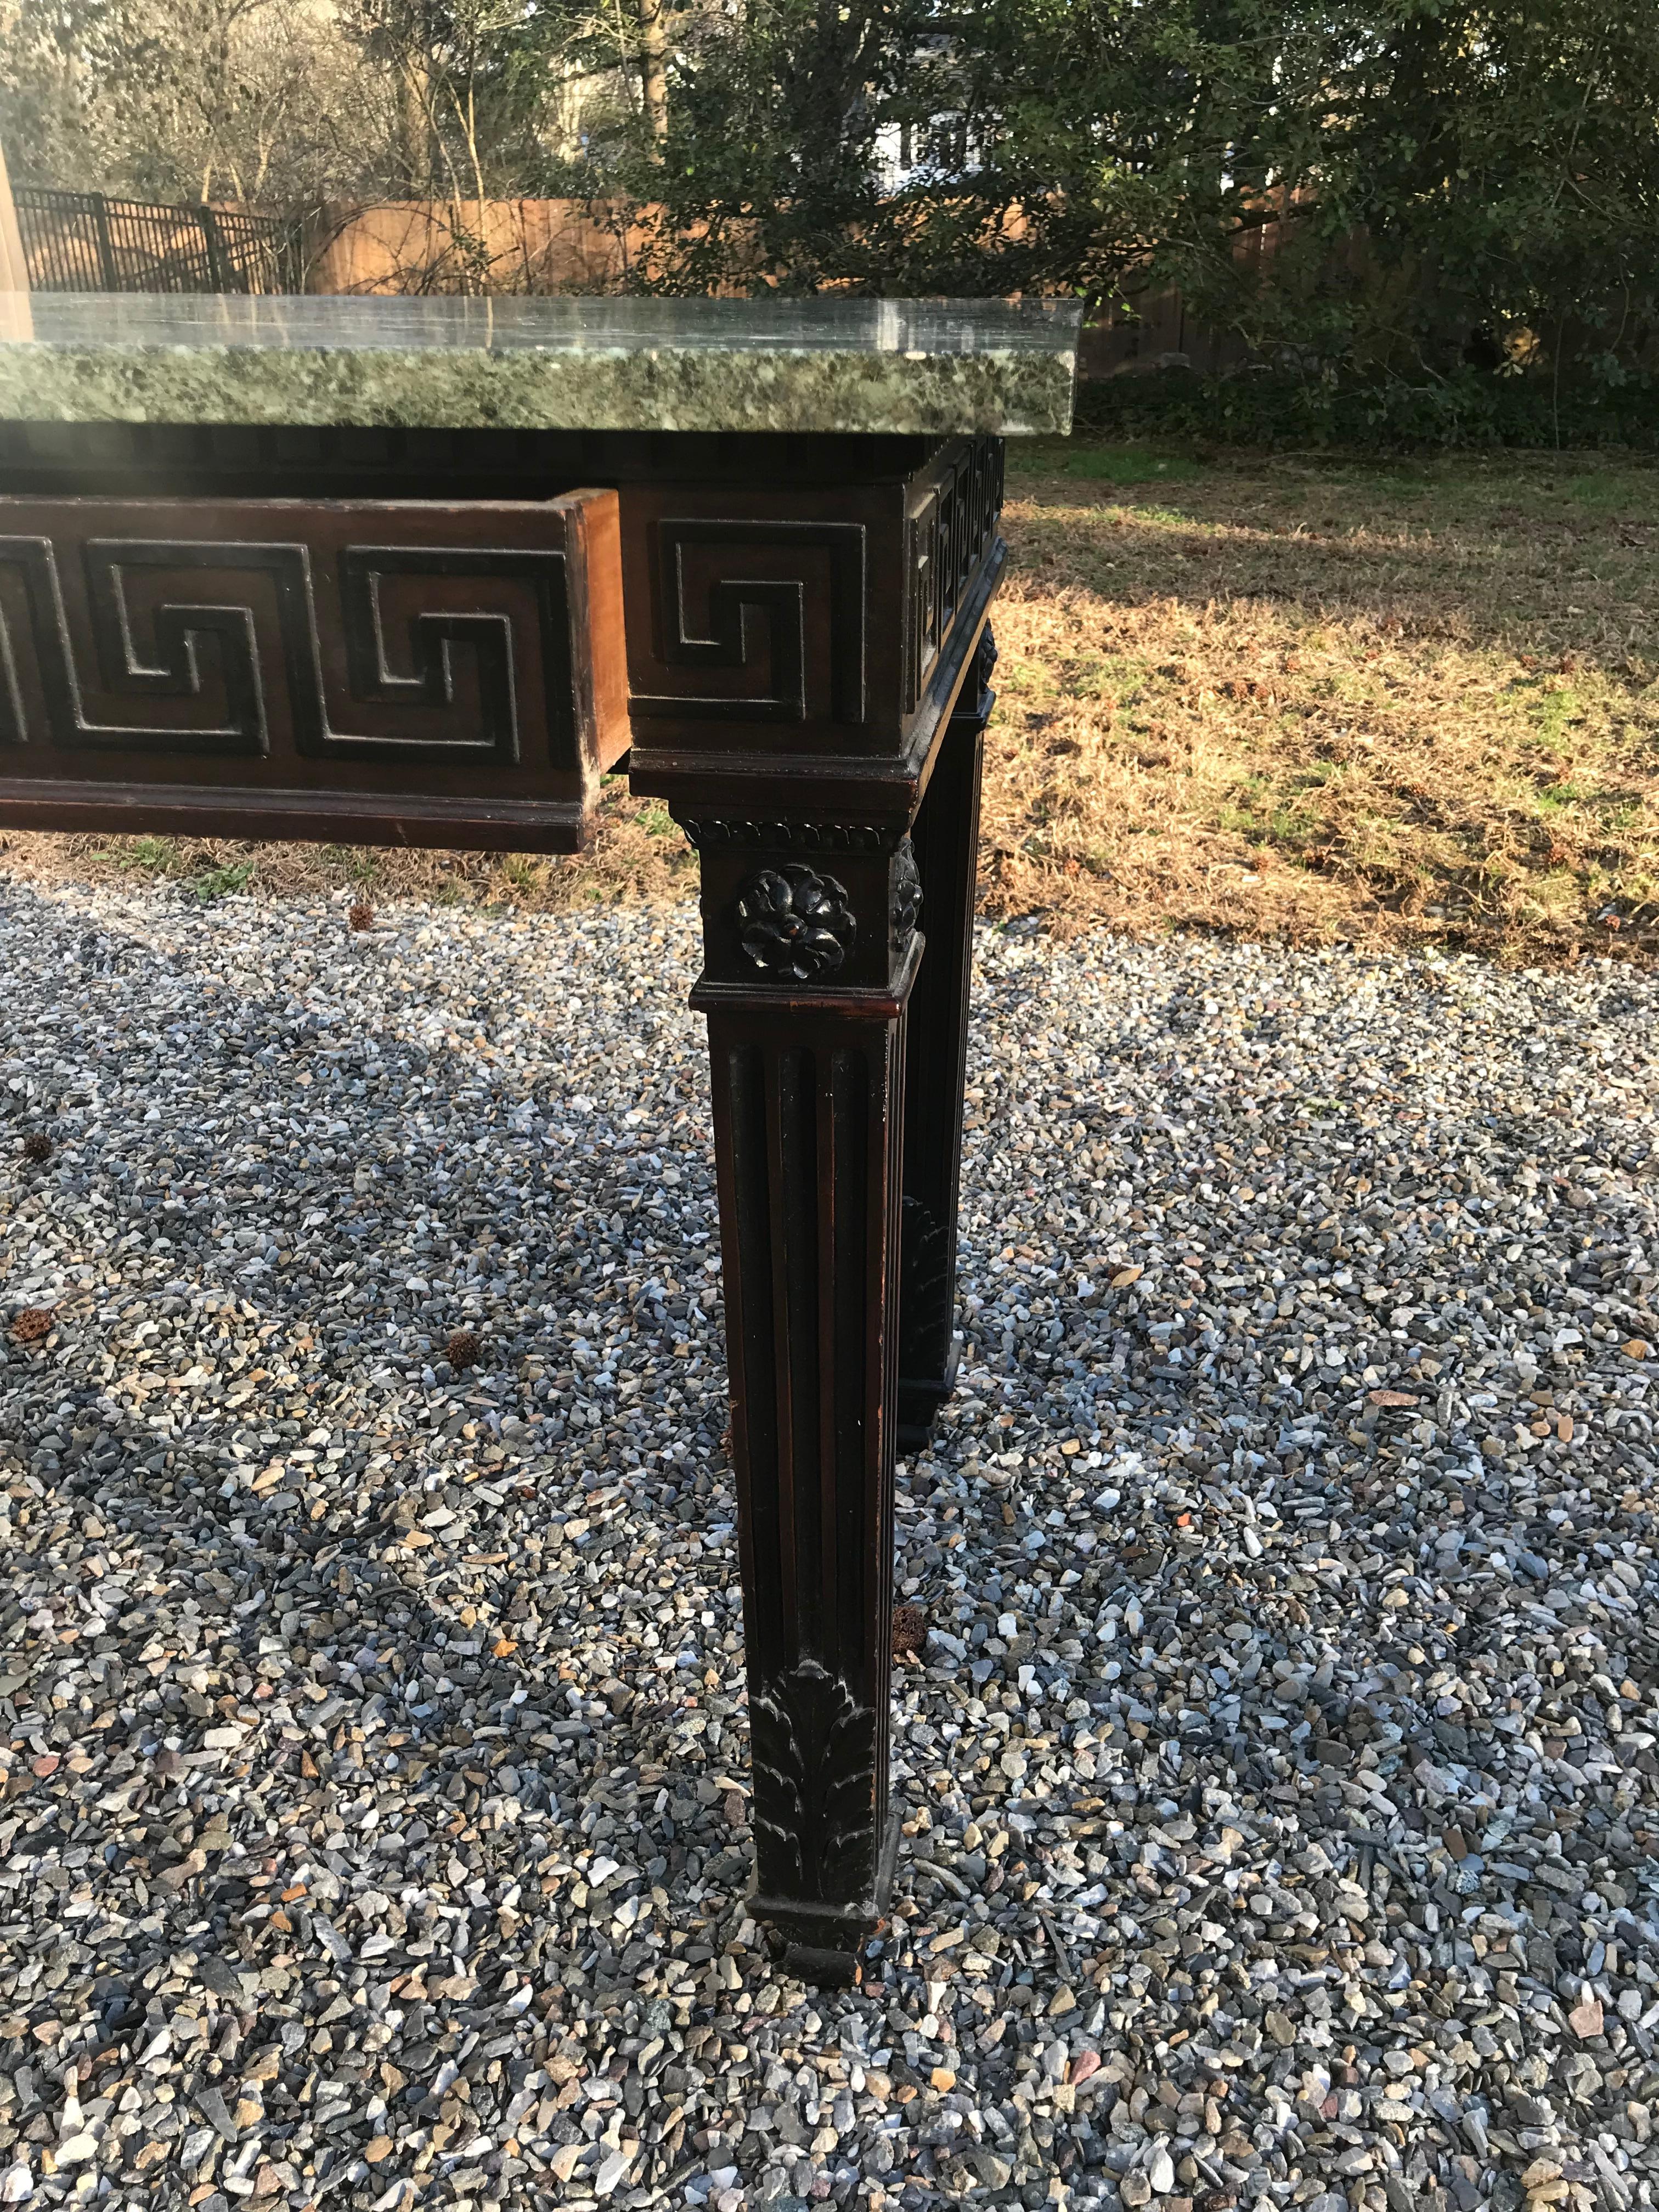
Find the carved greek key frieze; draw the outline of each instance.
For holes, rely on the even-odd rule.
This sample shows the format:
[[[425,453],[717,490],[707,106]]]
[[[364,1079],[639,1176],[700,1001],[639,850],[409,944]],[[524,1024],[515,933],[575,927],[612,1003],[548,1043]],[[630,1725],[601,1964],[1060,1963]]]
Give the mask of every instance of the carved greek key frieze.
[[[511,766],[532,751],[555,769],[580,767],[570,690],[562,553],[553,550],[346,545],[320,574],[307,543],[93,537],[62,546],[63,558],[81,562],[94,671],[86,672],[76,652],[57,545],[46,536],[0,536],[0,744],[245,759],[290,750],[301,760],[356,757],[414,763],[465,757]],[[331,633],[343,655],[349,697],[365,705],[410,710],[407,732],[394,716],[380,728],[342,729],[331,716],[324,668]],[[422,582],[456,579],[495,584],[493,607],[447,609],[420,605]],[[151,714],[119,720],[88,710],[89,687],[114,702],[152,702]],[[540,696],[526,697],[519,674],[526,641],[514,629],[532,631]],[[262,605],[274,611],[275,641],[258,623]]]
[[[726,720],[861,724],[866,715],[866,532],[863,523],[663,517],[656,523],[655,651],[663,672],[660,690],[635,690],[631,704],[635,717],[714,717]]]
[[[23,824],[571,852],[585,842],[602,772],[629,747],[617,495],[586,490],[542,501],[0,496],[0,821]]]
[[[946,642],[969,585],[995,544],[1003,491],[1003,449],[1000,439],[974,439],[911,514],[908,527],[907,708],[913,710],[919,702]]]
[[[534,753],[552,768],[578,768],[562,552],[532,547],[343,545],[337,566],[319,567],[304,543],[97,537],[61,546],[64,560],[81,560],[95,672],[81,668],[54,540],[0,536],[0,744],[243,758],[291,750],[301,760],[444,761],[460,756],[510,765]],[[409,709],[407,733],[392,716],[379,728],[338,729],[326,697],[325,656],[343,652],[349,696],[365,705]],[[494,605],[453,608],[422,606],[422,584],[452,580],[485,588]],[[96,718],[85,704],[88,687],[117,699],[158,703],[149,718]],[[537,696],[525,696],[526,630],[540,677]],[[274,651],[262,640],[257,607],[274,610]],[[23,699],[26,672],[33,674],[38,711]],[[466,660],[472,684],[457,680]]]
[[[353,734],[327,727],[325,712],[311,734],[319,758],[354,751],[379,758],[421,759],[459,745],[512,763],[544,742],[551,765],[574,765],[562,554],[483,548],[446,549],[351,544],[339,559],[342,618],[353,700],[411,708],[453,709],[457,703],[456,658],[471,652],[477,673],[477,723],[470,732],[459,715],[441,737],[413,741],[396,735]],[[454,578],[481,586],[486,579],[511,586],[518,604],[510,610],[437,611],[421,606],[422,583]],[[534,624],[544,677],[544,698],[531,708],[540,727],[528,730],[515,683],[514,623]]]
[[[207,647],[216,664],[219,713],[197,727],[94,720],[86,711],[54,547],[46,537],[3,536],[0,547],[0,746],[42,744],[60,748],[137,749],[235,757],[263,755],[269,750],[266,705],[249,608],[235,605],[163,605],[153,611],[149,653],[140,651],[120,575],[118,544],[94,540],[84,548],[97,680],[106,691],[135,699],[199,700],[206,695],[202,655]],[[174,555],[174,570],[202,565],[190,557],[202,547],[156,547]],[[45,715],[32,714],[25,700],[24,684],[33,674]],[[21,586],[21,620],[9,585]]]

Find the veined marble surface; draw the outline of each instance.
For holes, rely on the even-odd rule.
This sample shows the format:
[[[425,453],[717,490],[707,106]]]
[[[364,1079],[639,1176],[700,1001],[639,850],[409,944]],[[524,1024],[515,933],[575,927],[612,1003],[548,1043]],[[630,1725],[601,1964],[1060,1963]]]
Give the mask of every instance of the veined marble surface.
[[[890,301],[844,299],[720,300],[83,295],[9,295],[0,321],[0,420],[817,433],[1040,434],[1069,430],[1081,308],[1076,301]]]

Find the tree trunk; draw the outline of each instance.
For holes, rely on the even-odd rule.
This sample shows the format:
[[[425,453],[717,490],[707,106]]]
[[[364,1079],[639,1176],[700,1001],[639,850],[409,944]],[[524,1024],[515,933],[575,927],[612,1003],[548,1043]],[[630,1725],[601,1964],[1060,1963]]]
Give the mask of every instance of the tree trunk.
[[[426,55],[412,51],[404,59],[401,75],[403,160],[407,188],[411,199],[425,196],[431,180],[429,69]]]
[[[659,149],[666,139],[668,130],[668,106],[666,80],[667,32],[666,0],[636,0],[640,36],[641,97],[645,118],[653,143]]]

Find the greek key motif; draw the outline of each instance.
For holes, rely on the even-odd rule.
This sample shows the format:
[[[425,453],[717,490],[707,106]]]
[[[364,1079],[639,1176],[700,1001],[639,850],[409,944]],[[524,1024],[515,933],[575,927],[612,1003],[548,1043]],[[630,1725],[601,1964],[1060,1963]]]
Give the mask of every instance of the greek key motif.
[[[563,554],[555,550],[343,544],[336,561],[318,560],[308,543],[89,537],[82,540],[0,535],[0,745],[234,759],[277,757],[435,763],[461,757],[506,768],[523,763],[574,772],[581,766],[573,713]],[[60,561],[77,561],[93,664],[88,684]],[[331,711],[330,692],[372,710],[367,727],[342,726]]]
[[[917,707],[950,634],[968,586],[995,543],[1002,500],[1002,447],[1000,439],[973,440],[957,461],[930,490],[908,522],[908,606],[907,617],[907,706]]]
[[[682,670],[703,680],[656,693],[635,691],[631,702],[635,715],[717,718],[794,723],[818,719],[854,726],[866,715],[866,531],[862,523],[732,520],[670,517],[658,522],[658,653],[665,671]]]

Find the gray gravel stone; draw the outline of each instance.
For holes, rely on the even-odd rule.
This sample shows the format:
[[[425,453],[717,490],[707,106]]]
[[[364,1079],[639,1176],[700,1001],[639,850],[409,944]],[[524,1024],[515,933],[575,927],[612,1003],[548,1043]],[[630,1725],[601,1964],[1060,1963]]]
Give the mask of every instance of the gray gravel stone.
[[[232,2206],[925,2206],[950,2200],[1380,2212],[1651,2203],[1659,1963],[1656,1951],[1654,981],[1606,964],[1547,978],[1444,961],[983,933],[965,1195],[963,1380],[933,1448],[900,1471],[897,1580],[930,1632],[896,1671],[896,1789],[908,1840],[896,1908],[860,1991],[829,1996],[781,1978],[747,1912],[747,1747],[715,1225],[690,916],[635,912],[551,920],[405,909],[356,932],[336,905],[9,886],[0,891],[0,1201],[6,1212],[0,1308],[0,2201]]]

